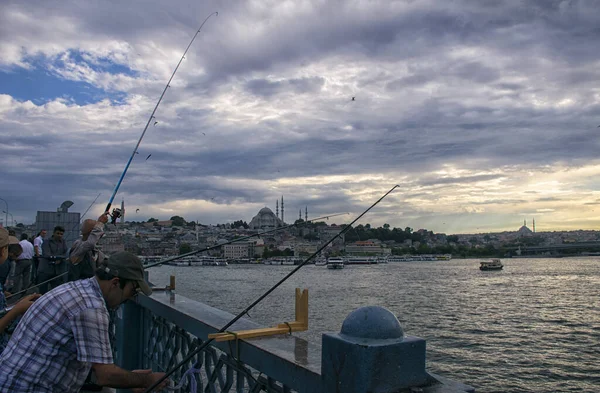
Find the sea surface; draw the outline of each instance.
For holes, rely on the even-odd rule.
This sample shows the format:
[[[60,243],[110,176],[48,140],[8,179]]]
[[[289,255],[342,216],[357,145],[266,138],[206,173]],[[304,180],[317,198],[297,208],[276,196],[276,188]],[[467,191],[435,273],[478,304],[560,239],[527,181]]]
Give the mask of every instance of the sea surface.
[[[406,334],[427,339],[427,370],[473,386],[480,392],[600,392],[600,258],[585,258],[535,259],[504,259],[504,270],[483,272],[478,269],[478,260],[464,259],[436,262],[413,262],[363,266],[351,265],[342,270],[329,270],[322,266],[307,265],[250,312],[251,319],[268,326],[294,319],[294,287],[309,288],[309,331],[296,334],[320,346],[322,332],[338,332],[345,317],[358,307],[369,305],[385,306],[397,316]],[[231,265],[227,267],[185,267],[163,266],[150,269],[150,280],[160,286],[168,284],[168,275],[175,274],[178,294],[237,314],[294,268],[293,266]]]

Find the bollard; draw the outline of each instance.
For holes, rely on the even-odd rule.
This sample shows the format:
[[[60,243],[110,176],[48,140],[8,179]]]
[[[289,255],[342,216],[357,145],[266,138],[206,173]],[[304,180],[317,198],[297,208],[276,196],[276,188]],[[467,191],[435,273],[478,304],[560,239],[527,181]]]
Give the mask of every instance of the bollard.
[[[366,392],[381,393],[390,393],[427,384],[432,379],[425,370],[426,342],[422,338],[405,336],[398,320],[392,312],[385,308],[376,306],[370,306],[357,309],[348,315],[342,325],[341,332],[337,334],[327,333],[322,336],[322,360],[321,371],[324,393],[362,393]]]

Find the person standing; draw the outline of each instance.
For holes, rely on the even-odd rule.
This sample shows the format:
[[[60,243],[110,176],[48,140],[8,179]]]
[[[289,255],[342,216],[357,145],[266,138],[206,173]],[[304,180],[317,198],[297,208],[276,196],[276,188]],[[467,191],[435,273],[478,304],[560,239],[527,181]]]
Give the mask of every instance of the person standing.
[[[27,310],[40,295],[36,294],[27,296],[19,301],[12,309],[8,310],[6,307],[6,299],[4,293],[4,289],[1,282],[0,285],[0,353],[4,350],[9,341],[8,337],[5,333],[5,331],[20,315],[24,314]],[[17,239],[9,235],[6,229],[0,227],[0,266],[5,264],[9,256],[9,245],[19,244]]]
[[[30,284],[30,276],[33,258],[35,253],[33,245],[28,240],[28,235],[24,232],[19,243],[22,248],[22,254],[17,258],[14,271],[13,285],[12,292],[16,293],[28,288]]]
[[[71,247],[69,254],[69,266],[68,281],[73,281],[81,279],[90,278],[94,276],[96,268],[105,259],[105,255],[96,247],[97,243],[104,234],[104,226],[108,221],[108,214],[104,213],[97,220],[87,219],[83,222],[82,229],[82,238],[75,241]]]
[[[42,243],[42,255],[40,259],[38,271],[38,284],[43,283],[43,284],[39,285],[40,293],[44,294],[50,290],[63,283],[65,279],[58,278],[47,283],[44,282],[56,277],[65,272],[66,267],[64,262],[67,252],[67,246],[65,241],[63,238],[65,230],[60,226],[56,226],[50,239]]]
[[[34,253],[32,273],[32,279],[31,277],[32,282],[37,282],[37,275],[39,267],[39,259],[42,254],[42,247],[45,237],[47,233],[46,229],[42,229],[38,234],[33,241],[34,249]]]

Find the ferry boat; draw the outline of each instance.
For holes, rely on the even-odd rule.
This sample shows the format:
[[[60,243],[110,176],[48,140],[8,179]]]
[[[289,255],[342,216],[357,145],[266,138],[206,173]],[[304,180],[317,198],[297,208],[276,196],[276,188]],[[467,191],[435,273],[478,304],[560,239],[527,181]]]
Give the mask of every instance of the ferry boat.
[[[500,270],[503,268],[503,264],[501,263],[500,259],[492,259],[492,261],[481,261],[480,264],[480,270],[486,271],[489,270]]]
[[[347,257],[347,264],[377,264],[377,258],[373,257],[372,257],[371,257],[349,256],[351,257]]]
[[[327,258],[327,264],[326,264],[328,269],[343,269],[345,266],[344,260],[341,258],[337,257]]]

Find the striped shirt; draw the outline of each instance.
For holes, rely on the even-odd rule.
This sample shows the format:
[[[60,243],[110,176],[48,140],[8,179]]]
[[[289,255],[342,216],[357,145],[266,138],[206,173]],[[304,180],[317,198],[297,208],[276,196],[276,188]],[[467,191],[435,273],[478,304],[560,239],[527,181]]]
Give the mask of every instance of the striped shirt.
[[[61,392],[74,393],[79,392],[90,370],[93,363],[112,364],[113,360],[109,338],[109,316],[102,293],[95,277],[61,285],[38,299],[27,311],[11,338],[7,347],[0,357],[0,392],[23,392],[36,393]]]

